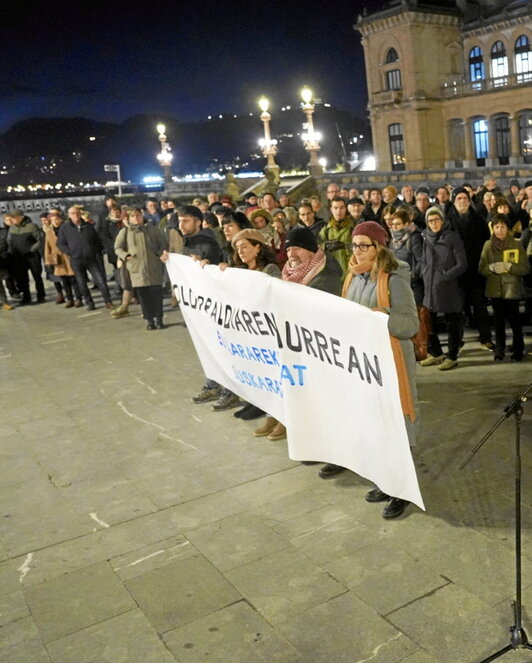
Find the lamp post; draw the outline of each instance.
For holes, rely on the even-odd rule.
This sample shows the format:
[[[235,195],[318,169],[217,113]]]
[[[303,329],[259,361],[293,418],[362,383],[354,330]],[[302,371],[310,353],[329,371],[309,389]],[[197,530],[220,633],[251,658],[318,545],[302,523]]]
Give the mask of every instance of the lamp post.
[[[273,173],[275,182],[279,183],[279,167],[275,161],[275,156],[277,152],[277,140],[271,138],[270,126],[271,114],[268,112],[269,108],[269,100],[264,96],[259,99],[259,106],[261,110],[260,118],[264,126],[264,137],[258,141],[263,153],[267,160],[267,164],[265,169]]]
[[[322,136],[314,130],[313,120],[312,116],[315,108],[312,102],[312,92],[309,87],[304,87],[301,92],[301,96],[303,100],[302,109],[306,116],[307,120],[306,133],[302,134],[302,138],[306,149],[309,153],[310,160],[308,166],[310,175],[315,176],[323,173],[323,169],[318,158],[318,153],[320,149],[319,141]]]
[[[161,152],[156,156],[163,170],[163,175],[165,190],[172,181],[171,166],[173,159],[170,146],[167,141],[167,137],[165,133],[166,128],[164,124],[161,123],[157,125],[158,138],[161,146]]]

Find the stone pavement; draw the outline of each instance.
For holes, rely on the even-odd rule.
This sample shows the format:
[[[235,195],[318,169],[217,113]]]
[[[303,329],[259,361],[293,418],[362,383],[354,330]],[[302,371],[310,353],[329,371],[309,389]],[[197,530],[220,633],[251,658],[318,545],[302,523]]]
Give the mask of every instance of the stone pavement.
[[[508,627],[514,622],[508,604],[514,593],[513,528],[514,421],[506,421],[463,472],[457,464],[497,419],[503,407],[530,382],[532,358],[522,364],[494,364],[491,354],[479,349],[470,332],[458,368],[444,375],[433,368],[418,369],[424,428],[415,456],[427,513],[411,506],[401,520],[386,522],[381,517],[382,505],[368,505],[363,498],[369,483],[348,471],[329,481],[318,479],[316,466],[304,466],[287,458],[286,444],[252,437],[257,423],[233,419],[232,412],[215,413],[209,404],[193,405],[189,397],[202,385],[202,373],[179,311],[168,312],[168,330],[147,332],[138,314],[114,321],[104,308],[91,313],[50,303],[0,313],[1,430],[0,435],[0,662],[5,663],[296,663],[362,662],[383,663],[473,663],[509,643]],[[531,408],[526,404],[523,422],[523,562],[525,626],[532,635],[526,608],[532,609]],[[532,661],[532,652],[518,650],[500,660]]]

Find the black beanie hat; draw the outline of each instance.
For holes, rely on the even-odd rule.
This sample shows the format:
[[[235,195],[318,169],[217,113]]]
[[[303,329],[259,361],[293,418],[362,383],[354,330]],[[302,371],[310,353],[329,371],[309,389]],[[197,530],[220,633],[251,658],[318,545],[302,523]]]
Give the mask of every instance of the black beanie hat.
[[[453,190],[452,195],[452,201],[454,202],[455,199],[457,195],[461,193],[465,193],[468,197],[470,200],[470,194],[468,190],[462,186],[463,187],[458,187]]]
[[[286,237],[285,244],[285,248],[294,247],[300,247],[316,253],[319,248],[315,237],[312,231],[307,228],[296,227],[289,231]]]

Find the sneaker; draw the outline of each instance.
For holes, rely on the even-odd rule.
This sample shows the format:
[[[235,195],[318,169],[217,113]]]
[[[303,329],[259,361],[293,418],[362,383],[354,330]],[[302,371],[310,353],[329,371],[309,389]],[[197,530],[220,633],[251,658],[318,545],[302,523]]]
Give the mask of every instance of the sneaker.
[[[439,364],[437,368],[442,371],[450,370],[458,365],[458,361],[449,358],[445,358],[444,361]]]
[[[495,347],[493,343],[494,342],[488,341],[486,342],[481,342],[480,344],[480,348],[484,350],[490,351],[494,351]]]
[[[6,302],[2,304],[2,310],[8,311],[13,309],[15,308],[8,303]]]
[[[423,360],[419,362],[421,366],[431,366],[441,364],[445,359],[445,355],[435,356],[429,354],[426,359]]]
[[[235,394],[229,392],[221,395],[218,399],[213,405],[213,410],[217,411],[221,411],[225,410],[230,409],[239,405],[240,401],[239,397]]]
[[[194,403],[203,403],[211,401],[216,400],[220,397],[221,389],[219,386],[211,388],[205,385],[202,388],[199,394],[191,398]]]

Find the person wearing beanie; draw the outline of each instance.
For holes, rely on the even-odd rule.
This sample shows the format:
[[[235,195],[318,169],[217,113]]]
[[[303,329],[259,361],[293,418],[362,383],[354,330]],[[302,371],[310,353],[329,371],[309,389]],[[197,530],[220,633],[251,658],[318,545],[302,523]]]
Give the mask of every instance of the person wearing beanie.
[[[247,214],[248,216],[252,227],[260,231],[264,236],[269,246],[270,246],[276,250],[280,250],[281,241],[278,233],[273,224],[273,218],[271,213],[265,209],[259,208]]]
[[[467,312],[472,308],[472,324],[478,329],[480,346],[485,350],[493,350],[494,346],[492,342],[491,328],[486,299],[484,294],[485,286],[485,279],[478,271],[478,265],[484,244],[490,237],[488,226],[475,209],[466,186],[457,187],[453,192],[452,197],[453,206],[449,208],[445,218],[451,229],[457,232],[463,243],[467,260],[467,268],[460,277],[459,282],[460,287],[465,293],[464,307]]]
[[[377,222],[369,221],[357,225],[352,236],[352,256],[349,262],[349,271],[343,287],[343,297],[358,304],[388,314],[388,329],[398,375],[400,395],[410,446],[415,444],[419,428],[419,409],[416,384],[416,362],[413,344],[411,338],[417,333],[419,324],[417,310],[410,284],[410,271],[407,264],[398,261],[386,247],[388,236],[384,228]],[[406,500],[387,495],[376,486],[366,494],[366,500],[371,503],[387,502],[382,514],[385,519],[394,519],[402,515],[409,504]],[[320,477],[326,479],[342,472],[345,468],[332,464],[326,464],[320,471]],[[372,431],[367,431],[368,438]]]
[[[465,293],[459,282],[459,277],[465,273],[468,264],[464,247],[459,235],[449,227],[440,208],[435,206],[428,209],[426,215],[427,228],[423,233],[424,240],[421,262],[421,272],[424,284],[424,297],[423,304],[429,309],[432,323],[428,339],[428,357],[419,363],[425,367],[434,366],[443,371],[452,369],[458,365],[458,354],[462,344],[463,330],[462,315]],[[448,333],[447,356],[443,353],[437,333],[437,317],[439,313],[444,315]]]
[[[495,214],[492,219],[493,227],[493,236],[485,243],[480,259],[479,270],[486,278],[486,296],[490,298],[493,308],[495,327],[495,347],[494,360],[500,361],[504,359],[506,347],[506,333],[505,328],[507,319],[512,329],[512,352],[511,359],[518,362],[522,361],[524,356],[524,342],[519,310],[519,301],[524,295],[523,277],[530,272],[530,266],[524,249],[520,242],[512,237],[509,226],[508,217],[503,214]]]
[[[288,259],[282,270],[282,280],[304,285],[336,295],[340,295],[341,287],[342,269],[333,256],[320,249],[312,231],[306,227],[295,227],[287,233],[285,243]],[[286,435],[286,426],[268,414],[263,424],[254,431],[255,437],[267,437],[272,440],[283,439]]]

